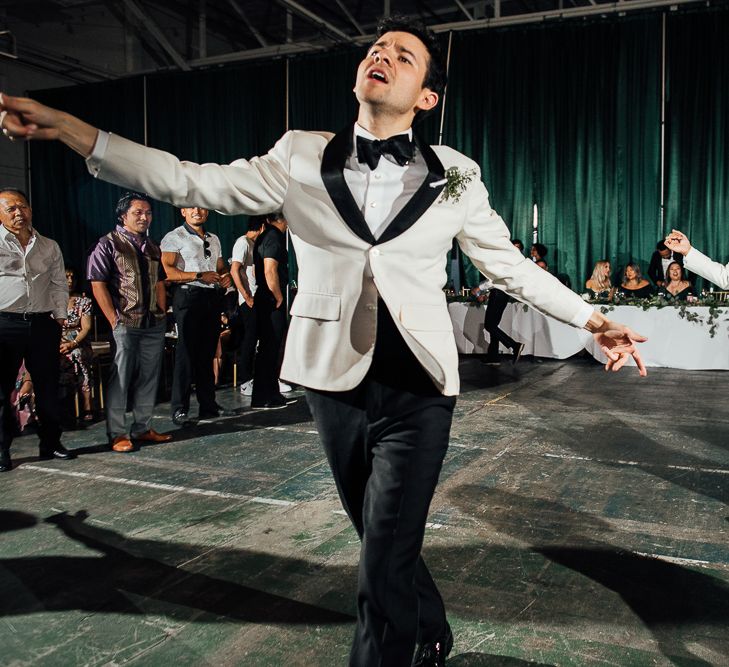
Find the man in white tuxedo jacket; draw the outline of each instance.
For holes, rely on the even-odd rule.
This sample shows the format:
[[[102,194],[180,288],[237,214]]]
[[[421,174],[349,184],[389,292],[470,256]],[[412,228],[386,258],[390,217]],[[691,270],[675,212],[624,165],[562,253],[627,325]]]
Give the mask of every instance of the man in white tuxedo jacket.
[[[725,265],[712,260],[691,245],[688,238],[681,232],[677,230],[673,230],[665,239],[666,246],[672,251],[684,256],[684,266],[689,270],[700,275],[711,282],[717,285],[723,290],[729,290],[729,264]]]
[[[0,102],[0,124],[9,138],[59,139],[86,157],[90,172],[99,178],[139,190],[178,206],[200,206],[231,214],[260,214],[282,209],[288,222],[299,265],[299,290],[291,310],[291,320],[281,377],[304,386],[344,507],[362,539],[358,587],[358,618],[349,664],[362,667],[443,665],[453,641],[440,595],[420,555],[428,511],[447,446],[455,398],[459,390],[457,350],[444,295],[447,254],[454,238],[481,271],[498,287],[559,320],[597,332],[609,359],[607,369],[619,369],[633,354],[643,375],[645,371],[632,343],[643,338],[604,317],[518,252],[502,219],[492,209],[476,163],[446,146],[428,146],[411,133],[415,115],[435,108],[445,85],[444,63],[435,38],[421,27],[390,20],[379,28],[378,37],[358,68],[355,90],[360,106],[357,123],[337,134],[289,131],[266,155],[225,165],[197,165],[100,131],[71,116],[26,99],[5,97]]]

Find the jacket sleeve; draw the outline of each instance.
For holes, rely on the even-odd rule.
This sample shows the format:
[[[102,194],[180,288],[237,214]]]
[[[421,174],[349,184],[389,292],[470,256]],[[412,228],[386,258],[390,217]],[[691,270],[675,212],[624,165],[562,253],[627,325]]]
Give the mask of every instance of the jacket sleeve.
[[[717,285],[723,290],[729,290],[729,264],[725,265],[714,261],[696,249],[692,247],[683,260],[685,268],[703,277],[713,283]]]
[[[553,276],[522,255],[511,243],[509,231],[501,217],[491,208],[487,190],[481,181],[480,177],[467,189],[468,208],[464,225],[457,237],[460,247],[482,273],[493,281],[495,286],[549,316],[577,327],[584,326],[594,310],[578,295],[563,285]]]
[[[244,214],[254,215],[267,213],[281,208],[289,183],[288,165],[293,133],[288,131],[266,155],[247,160],[239,159],[228,165],[194,163],[180,160],[172,154],[136,143],[115,135],[108,135],[108,141],[101,157],[94,152],[86,161],[89,171],[94,176],[117,185],[146,193],[155,199],[167,202],[179,207],[190,206],[201,206],[227,215]]]

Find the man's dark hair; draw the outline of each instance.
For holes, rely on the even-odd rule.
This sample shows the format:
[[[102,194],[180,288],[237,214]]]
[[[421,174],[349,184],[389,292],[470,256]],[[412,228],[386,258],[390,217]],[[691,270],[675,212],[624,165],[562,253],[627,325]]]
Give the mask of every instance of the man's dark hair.
[[[521,240],[517,238],[512,238],[511,241],[512,245],[519,247],[522,251],[524,249],[524,245],[522,241]]]
[[[248,221],[247,228],[247,232],[259,231],[261,227],[265,224],[267,220],[267,216],[263,215],[257,216],[251,216]]]
[[[656,245],[656,250],[661,251],[662,251],[667,249],[667,245],[666,247],[664,240],[660,240]]]
[[[138,200],[146,202],[151,206],[153,201],[145,194],[134,192],[127,192],[118,200],[115,211],[117,219],[121,222],[124,215],[127,213],[131,206],[133,201]]]
[[[442,96],[447,82],[446,61],[440,44],[435,34],[420,22],[401,15],[394,15],[380,21],[376,29],[375,42],[387,32],[403,32],[411,34],[418,38],[424,45],[429,55],[428,67],[423,82],[423,86]]]
[[[546,257],[548,250],[546,246],[540,243],[534,243],[532,246],[537,252],[540,259],[544,259]]]
[[[7,187],[0,187],[0,193],[10,192],[22,196],[26,202],[30,203],[29,197],[27,195],[24,191],[18,188],[13,186]]]
[[[276,211],[263,216],[267,226],[278,220],[283,220],[284,218],[282,211]]]

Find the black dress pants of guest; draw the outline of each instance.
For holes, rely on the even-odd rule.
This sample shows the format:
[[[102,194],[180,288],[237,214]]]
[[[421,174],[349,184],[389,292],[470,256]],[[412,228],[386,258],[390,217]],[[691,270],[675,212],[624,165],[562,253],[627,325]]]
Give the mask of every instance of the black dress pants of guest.
[[[272,300],[265,299],[254,301],[257,325],[258,348],[255,360],[253,391],[251,402],[252,406],[260,405],[281,400],[278,382],[281,360],[281,353],[287,327],[287,317],[284,303],[277,308]]]
[[[332,470],[342,504],[362,540],[358,575],[358,618],[349,664],[356,667],[399,667],[410,665],[416,642],[434,641],[446,632],[446,617],[442,598],[420,554],[428,511],[447,448],[455,397],[441,395],[407,347],[387,314],[379,318],[374,362],[365,379],[353,391],[333,392],[307,389],[306,395]]]
[[[245,383],[253,378],[254,368],[254,361],[257,339],[257,326],[255,305],[251,307],[244,303],[238,305],[234,330],[237,368],[237,378],[240,383]]]
[[[178,410],[189,413],[191,386],[194,381],[200,412],[212,413],[217,410],[214,379],[213,361],[221,328],[220,321],[222,302],[218,290],[192,286],[183,286],[176,289],[173,299],[173,310],[177,327],[178,336],[175,354],[171,402],[172,415]]]
[[[23,360],[33,382],[36,408],[39,424],[38,428],[40,449],[51,450],[60,442],[61,429],[60,425],[59,376],[61,326],[47,314],[33,314],[24,319],[22,314],[0,313],[0,420],[2,425],[0,429],[0,449],[8,452],[16,429],[15,418],[11,404],[11,394],[14,388],[19,368]]]
[[[490,291],[484,320],[484,328],[489,333],[490,339],[489,346],[487,352],[487,357],[492,358],[497,358],[499,353],[499,343],[512,350],[517,346],[517,342],[515,341],[502,330],[499,327],[503,314],[508,304],[514,300],[502,291],[494,288]]]

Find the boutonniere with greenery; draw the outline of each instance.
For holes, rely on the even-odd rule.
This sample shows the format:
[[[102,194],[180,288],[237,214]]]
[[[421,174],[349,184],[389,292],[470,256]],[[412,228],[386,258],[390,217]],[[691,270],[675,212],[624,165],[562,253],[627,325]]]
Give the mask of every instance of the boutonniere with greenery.
[[[476,174],[476,169],[473,168],[462,172],[458,167],[450,167],[445,172],[446,179],[432,183],[430,187],[437,187],[445,183],[445,187],[441,196],[441,201],[446,201],[450,200],[455,203],[459,201],[461,196]]]

